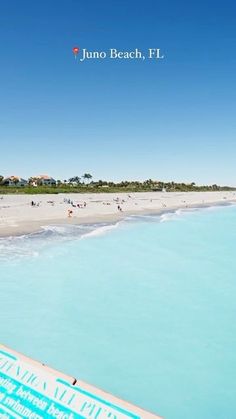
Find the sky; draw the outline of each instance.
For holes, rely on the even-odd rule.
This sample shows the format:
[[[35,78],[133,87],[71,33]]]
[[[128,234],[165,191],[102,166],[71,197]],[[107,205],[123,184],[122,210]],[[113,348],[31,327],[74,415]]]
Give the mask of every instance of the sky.
[[[92,174],[95,180],[143,180],[151,178],[157,180],[236,185],[236,5],[235,0],[201,0],[195,1],[169,0],[43,0],[0,0],[0,176],[16,175],[26,177],[46,173],[57,179],[65,179],[88,172]],[[160,48],[165,58],[161,60],[87,60],[83,62],[79,60],[83,48],[92,51],[108,51],[111,47],[123,51],[131,51],[137,48],[145,53],[150,48]],[[75,45],[81,48],[76,60],[73,55],[72,49]]]

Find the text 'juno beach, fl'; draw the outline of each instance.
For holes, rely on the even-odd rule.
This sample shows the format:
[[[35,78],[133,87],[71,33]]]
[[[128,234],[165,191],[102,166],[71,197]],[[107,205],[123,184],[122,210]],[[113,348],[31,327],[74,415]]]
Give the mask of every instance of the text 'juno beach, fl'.
[[[83,62],[87,60],[102,60],[106,59],[117,60],[143,60],[147,59],[152,60],[161,60],[165,58],[165,56],[162,52],[160,48],[149,48],[144,52],[137,48],[127,51],[119,50],[115,48],[111,48],[107,51],[91,51],[85,48],[81,49],[78,47],[74,47],[73,52],[76,57],[80,51],[80,57],[78,61]]]

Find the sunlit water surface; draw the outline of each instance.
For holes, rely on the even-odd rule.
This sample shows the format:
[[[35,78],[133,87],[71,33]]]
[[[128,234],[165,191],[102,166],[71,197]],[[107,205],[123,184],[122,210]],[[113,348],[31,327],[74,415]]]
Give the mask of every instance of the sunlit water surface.
[[[133,217],[115,225],[98,225],[79,227],[46,227],[43,232],[16,238],[0,239],[0,251],[1,341],[11,347],[62,371],[89,382],[128,400],[171,419],[219,419],[232,419],[236,417],[235,377],[236,349],[236,206],[164,214],[160,216]]]

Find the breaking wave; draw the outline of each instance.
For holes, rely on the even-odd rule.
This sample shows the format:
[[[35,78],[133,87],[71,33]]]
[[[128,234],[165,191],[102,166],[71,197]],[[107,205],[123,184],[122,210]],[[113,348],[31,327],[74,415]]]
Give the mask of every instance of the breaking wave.
[[[0,262],[4,260],[12,260],[24,257],[36,258],[46,247],[70,241],[84,239],[90,239],[104,235],[118,228],[122,225],[139,222],[146,222],[163,223],[181,219],[187,215],[197,211],[213,211],[223,205],[219,205],[217,206],[206,206],[165,211],[157,214],[150,214],[127,216],[124,220],[113,223],[100,223],[77,225],[48,225],[44,226],[37,232],[19,236],[13,236],[0,238]],[[229,205],[236,205],[234,204],[226,204]]]

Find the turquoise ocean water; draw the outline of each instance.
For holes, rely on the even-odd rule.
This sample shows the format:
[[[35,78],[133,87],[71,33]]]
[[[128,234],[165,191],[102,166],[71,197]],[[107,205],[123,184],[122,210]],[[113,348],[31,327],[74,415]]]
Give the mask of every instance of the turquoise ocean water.
[[[174,419],[196,418],[213,419],[232,419],[236,417],[235,377],[236,353],[236,206],[170,212],[159,216],[132,217],[115,225],[98,225],[79,227],[47,227],[40,233],[14,238],[0,239],[0,285],[1,311],[0,334],[2,343],[67,373],[89,382],[167,418]]]

